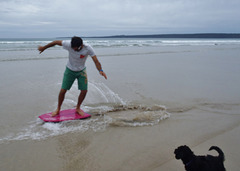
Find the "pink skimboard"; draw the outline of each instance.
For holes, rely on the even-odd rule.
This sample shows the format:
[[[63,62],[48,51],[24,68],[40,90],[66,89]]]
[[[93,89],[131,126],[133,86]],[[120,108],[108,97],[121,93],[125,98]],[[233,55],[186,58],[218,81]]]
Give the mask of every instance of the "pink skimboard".
[[[39,116],[39,118],[46,122],[60,122],[69,120],[84,119],[91,117],[91,115],[87,113],[84,112],[84,116],[82,116],[78,114],[77,114],[75,109],[66,109],[68,110],[63,110],[57,115],[53,117],[51,116],[52,112],[50,113],[43,114]]]

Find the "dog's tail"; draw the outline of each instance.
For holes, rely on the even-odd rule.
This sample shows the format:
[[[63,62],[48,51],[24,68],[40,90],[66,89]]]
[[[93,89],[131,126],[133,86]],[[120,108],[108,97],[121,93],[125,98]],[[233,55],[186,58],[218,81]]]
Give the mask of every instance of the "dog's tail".
[[[211,146],[209,150],[209,151],[214,150],[216,150],[219,154],[218,158],[223,162],[225,159],[223,151],[218,147],[216,146]]]

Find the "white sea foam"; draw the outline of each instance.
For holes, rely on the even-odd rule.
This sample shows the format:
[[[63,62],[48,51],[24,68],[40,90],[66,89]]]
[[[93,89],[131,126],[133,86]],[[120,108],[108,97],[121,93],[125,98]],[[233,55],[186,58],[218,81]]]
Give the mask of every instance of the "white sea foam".
[[[67,133],[76,132],[82,132],[82,133],[88,130],[99,131],[106,129],[105,128],[105,123],[104,121],[98,122],[98,118],[94,118],[96,119],[92,119],[77,121],[69,121],[58,123],[43,123],[39,118],[35,121],[28,123],[29,124],[18,133],[16,134],[12,134],[2,138],[0,138],[0,143],[3,143],[11,141],[22,140],[29,140],[27,139],[36,140],[42,140],[47,138],[65,134]]]

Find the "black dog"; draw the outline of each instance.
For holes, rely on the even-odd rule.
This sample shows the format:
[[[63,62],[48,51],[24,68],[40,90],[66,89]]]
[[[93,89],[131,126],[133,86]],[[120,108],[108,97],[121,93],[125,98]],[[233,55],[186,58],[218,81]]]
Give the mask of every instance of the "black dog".
[[[216,150],[219,154],[219,156],[215,157],[210,155],[204,156],[198,156],[194,155],[194,154],[188,146],[184,145],[179,147],[174,151],[176,160],[177,159],[181,159],[183,163],[185,166],[185,170],[188,171],[226,171],[223,163],[224,161],[224,154],[220,148],[215,146],[213,146],[208,150]]]

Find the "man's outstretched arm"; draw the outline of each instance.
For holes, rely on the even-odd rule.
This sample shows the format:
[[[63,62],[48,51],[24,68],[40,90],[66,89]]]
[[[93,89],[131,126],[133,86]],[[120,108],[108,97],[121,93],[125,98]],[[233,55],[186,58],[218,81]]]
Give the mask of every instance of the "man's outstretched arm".
[[[38,49],[40,53],[41,53],[48,48],[52,47],[56,45],[62,46],[62,40],[56,40],[54,41],[53,41],[50,43],[44,46],[39,46]]]

